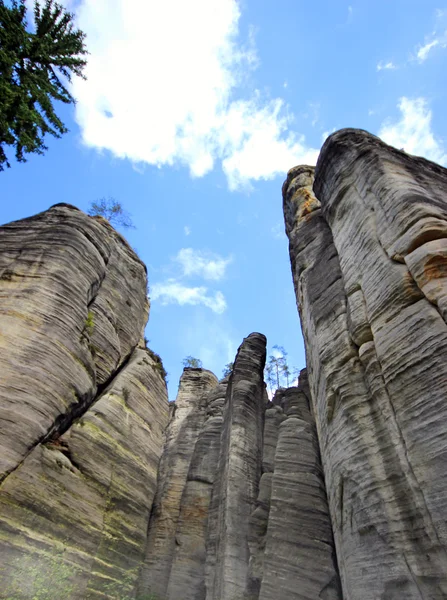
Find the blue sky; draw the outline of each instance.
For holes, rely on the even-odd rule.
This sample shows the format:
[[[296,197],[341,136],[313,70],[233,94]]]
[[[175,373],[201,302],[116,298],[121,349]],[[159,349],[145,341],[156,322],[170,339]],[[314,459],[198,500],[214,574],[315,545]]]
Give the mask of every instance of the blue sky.
[[[26,217],[59,202],[69,202],[86,211],[90,203],[102,197],[115,197],[131,214],[137,228],[124,233],[147,265],[152,307],[146,334],[153,349],[161,355],[169,375],[170,399],[175,397],[184,356],[194,355],[219,376],[225,363],[231,361],[243,337],[255,330],[267,335],[270,350],[275,343],[286,347],[291,366],[303,367],[305,362],[282,217],[281,186],[287,170],[298,163],[313,163],[327,134],[344,126],[365,128],[405,151],[447,164],[446,70],[447,56],[447,6],[430,0],[323,1],[303,2],[296,0],[163,0],[66,0],[63,4],[75,12],[78,24],[86,33],[90,55],[86,81],[74,81],[73,92],[78,100],[77,107],[60,107],[59,113],[71,131],[60,140],[48,139],[49,150],[43,157],[31,156],[26,164],[12,163],[12,168],[0,174],[0,222]]]

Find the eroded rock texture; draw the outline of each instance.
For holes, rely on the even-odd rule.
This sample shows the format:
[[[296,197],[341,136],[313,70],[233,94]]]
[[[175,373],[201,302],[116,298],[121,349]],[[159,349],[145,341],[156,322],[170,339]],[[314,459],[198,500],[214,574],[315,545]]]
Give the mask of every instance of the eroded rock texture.
[[[148,311],[145,267],[120,235],[103,219],[90,218],[73,207],[60,204],[37,216],[0,227],[0,426],[2,478],[0,489],[0,576],[2,597],[23,600],[34,598],[123,598],[132,593],[144,553],[149,516],[156,486],[157,470],[168,419],[167,392],[158,361],[140,342]]]
[[[384,145],[379,139],[359,130],[344,130],[330,136],[322,150],[314,176],[312,167],[292,168],[283,189],[284,211],[296,294],[306,346],[309,380],[321,449],[344,597],[348,600],[405,599],[439,599],[447,597],[447,472],[445,468],[447,441],[447,331],[444,308],[447,265],[444,240],[447,236],[447,170]]]
[[[167,440],[160,466],[158,489],[150,521],[145,564],[141,573],[139,588],[141,594],[152,594],[161,599],[206,600],[242,597],[246,587],[250,554],[248,540],[249,518],[255,506],[262,466],[262,434],[266,399],[263,378],[266,348],[265,336],[252,334],[243,341],[236,357],[232,375],[218,383],[214,375],[202,369],[186,369],[182,377],[173,415],[167,431]]]
[[[76,208],[65,205],[56,205],[49,210],[27,219],[5,225],[0,228],[0,384],[1,410],[0,449],[0,478],[16,468],[36,444],[50,438],[56,432],[67,425],[76,410],[80,415],[96,396],[98,386],[104,385],[129,356],[139,341],[148,316],[145,267],[125,241],[104,219],[88,217]]]
[[[209,546],[208,587],[207,600],[217,600],[242,598],[246,588],[250,555],[248,543],[249,518],[255,507],[261,474],[265,399],[265,387],[263,376],[266,354],[266,338],[262,334],[254,333],[245,338],[238,351],[228,386],[225,406],[220,455],[216,479],[214,483],[211,510],[217,513],[217,520],[214,515],[215,532],[213,532],[214,544]]]
[[[160,464],[158,487],[150,522],[145,562],[139,586],[141,593],[150,593],[163,598],[167,597],[169,581],[177,546],[181,543],[176,531],[183,525],[180,520],[182,509],[184,513],[187,508],[181,504],[185,493],[185,502],[189,507],[194,493],[194,482],[197,478],[197,470],[204,470],[203,479],[211,465],[202,464],[213,457],[194,454],[195,449],[202,431],[198,452],[203,446],[204,428],[209,401],[208,392],[217,385],[218,381],[211,372],[203,369],[186,368],[183,373],[167,434],[166,442]],[[207,491],[202,494],[196,489],[198,502],[205,502]],[[191,526],[193,531],[200,528],[202,524],[193,522]],[[189,543],[184,538],[182,543]],[[195,515],[199,521],[201,516]],[[176,568],[181,568],[177,563]]]
[[[316,598],[335,600],[342,599],[336,562],[332,528],[330,519],[315,423],[309,409],[308,399],[301,388],[290,388],[281,394],[285,417],[279,427],[271,485],[270,507],[265,545],[263,575],[259,598],[265,600],[277,597],[292,600],[312,600]]]

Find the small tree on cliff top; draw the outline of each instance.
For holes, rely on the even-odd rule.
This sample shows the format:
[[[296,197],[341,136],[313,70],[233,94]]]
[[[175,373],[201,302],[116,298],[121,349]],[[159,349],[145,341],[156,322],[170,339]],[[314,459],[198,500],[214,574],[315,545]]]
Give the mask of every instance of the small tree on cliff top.
[[[85,33],[73,27],[73,15],[53,0],[46,0],[42,8],[38,0],[34,4],[35,33],[28,31],[27,24],[25,0],[13,0],[8,7],[4,0],[0,0],[0,171],[10,166],[5,151],[7,146],[14,146],[16,159],[20,162],[26,162],[25,153],[43,154],[47,148],[44,144],[45,135],[50,134],[58,138],[68,130],[56,114],[52,101],[60,101],[67,104],[76,102],[68,90],[65,81],[70,82],[73,75],[85,78],[83,72],[86,62],[84,56],[88,54],[84,43]]]
[[[112,225],[119,226],[127,229],[134,228],[131,216],[128,212],[124,210],[121,203],[110,197],[109,199],[103,198],[99,200],[91,203],[88,213],[91,216],[101,216],[109,221]]]
[[[234,364],[235,363],[231,362],[227,364],[226,364],[223,370],[222,374],[224,378],[230,376],[233,370]]]
[[[202,361],[192,356],[187,356],[182,362],[184,368],[202,368]]]
[[[287,354],[288,354],[282,346],[275,345],[273,348],[273,352],[269,357],[265,367],[265,380],[271,393],[280,388],[289,387],[291,376],[298,370],[294,369],[291,371],[287,361]]]

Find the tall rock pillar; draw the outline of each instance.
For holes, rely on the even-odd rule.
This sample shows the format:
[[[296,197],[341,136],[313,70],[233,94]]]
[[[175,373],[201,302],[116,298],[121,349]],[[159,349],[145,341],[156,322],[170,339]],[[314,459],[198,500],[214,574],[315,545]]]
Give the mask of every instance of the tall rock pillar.
[[[171,570],[179,541],[176,535],[180,520],[182,501],[195,448],[206,418],[207,394],[218,382],[213,373],[204,369],[186,368],[180,380],[179,389],[166,435],[166,441],[159,467],[158,484],[149,525],[146,557],[142,569],[138,588],[141,594],[152,594],[164,600],[167,596]]]
[[[447,286],[447,171],[439,166],[392,149],[370,134],[356,130],[344,130],[332,135],[322,148],[313,184],[313,168],[300,166],[291,170],[283,187],[284,211],[295,288],[305,342],[309,379],[324,468],[340,572],[345,600],[439,599],[447,597],[447,472],[445,465],[447,442],[447,331],[445,305]]]
[[[219,463],[214,484],[209,517],[212,527],[208,544],[207,563],[207,593],[206,600],[231,600],[242,599],[246,586],[250,557],[248,541],[249,518],[255,507],[261,474],[265,401],[263,374],[266,355],[266,338],[262,334],[254,333],[245,338],[238,351],[227,390]]]

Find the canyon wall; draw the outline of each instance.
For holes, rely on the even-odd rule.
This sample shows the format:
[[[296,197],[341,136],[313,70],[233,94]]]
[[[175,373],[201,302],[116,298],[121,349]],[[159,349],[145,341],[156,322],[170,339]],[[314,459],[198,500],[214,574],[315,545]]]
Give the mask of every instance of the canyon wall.
[[[103,218],[91,218],[69,205],[57,205],[42,214],[0,227],[0,443],[1,447],[0,520],[0,596],[9,600],[111,599],[190,600],[259,600],[277,593],[291,599],[319,597],[334,600],[341,599],[332,533],[314,420],[309,409],[309,393],[304,373],[300,387],[281,391],[269,402],[264,381],[266,338],[258,333],[249,334],[240,346],[230,376],[220,381],[208,370],[187,368],[183,372],[176,401],[168,405],[163,365],[141,340],[149,312],[145,267],[124,239]]]
[[[332,135],[323,146],[316,169],[304,166],[291,169],[283,188],[285,222],[289,239],[292,271],[306,349],[308,374],[322,457],[344,599],[439,599],[447,597],[447,454],[447,333],[445,305],[447,288],[447,172],[442,167],[388,147],[376,137],[360,130],[343,130]]]

